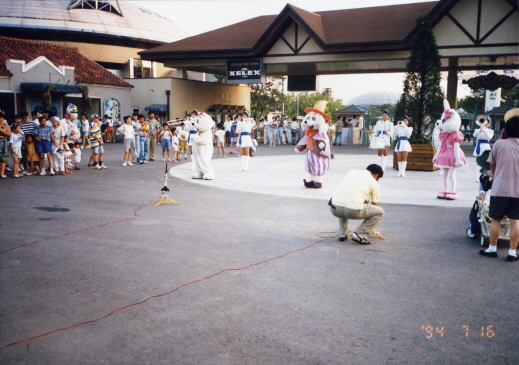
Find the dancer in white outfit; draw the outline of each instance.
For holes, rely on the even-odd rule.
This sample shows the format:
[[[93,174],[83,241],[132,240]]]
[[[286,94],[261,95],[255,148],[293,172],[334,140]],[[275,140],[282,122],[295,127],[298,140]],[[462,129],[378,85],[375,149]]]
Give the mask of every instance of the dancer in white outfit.
[[[244,120],[238,123],[237,127],[236,132],[238,136],[238,141],[241,158],[242,164],[241,171],[247,171],[249,166],[250,157],[249,153],[252,146],[253,146],[251,134],[254,127],[255,123],[254,119],[246,117]],[[244,112],[244,117],[249,115],[247,112]]]
[[[186,130],[188,133],[188,139],[187,143],[191,160],[191,170],[195,170],[195,165],[193,157],[193,139],[198,133],[198,131],[196,127],[197,120],[199,113],[196,109],[191,112],[191,116],[187,121],[187,126]]]
[[[378,149],[378,155],[380,158],[380,164],[384,172],[385,168],[388,154],[388,149],[390,145],[390,138],[394,133],[394,127],[393,123],[389,119],[389,112],[386,110],[384,110],[382,116],[383,120],[378,120],[373,130],[374,135],[380,137],[381,135],[384,139],[384,149]]]
[[[413,128],[408,126],[409,122],[409,116],[404,116],[403,120],[399,122],[397,126],[394,129],[394,135],[398,140],[397,144],[394,150],[397,154],[398,162],[399,172],[397,176],[405,177],[405,172],[407,164],[407,159],[408,153],[412,151],[411,145],[408,140],[412,133]]]
[[[490,121],[489,117],[483,115],[479,115],[476,119],[476,123],[480,128],[474,130],[473,135],[476,139],[477,144],[473,153],[473,156],[477,157],[487,150],[491,150],[490,141],[494,136],[494,131],[489,128]]]

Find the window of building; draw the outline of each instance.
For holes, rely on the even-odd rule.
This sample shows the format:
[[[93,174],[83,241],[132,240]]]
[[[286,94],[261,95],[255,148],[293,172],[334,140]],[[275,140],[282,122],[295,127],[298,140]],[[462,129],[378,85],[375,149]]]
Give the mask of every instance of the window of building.
[[[150,61],[133,60],[133,78],[148,78],[153,77],[152,66],[152,62]]]
[[[116,1],[110,0],[72,0],[68,8],[69,9],[81,9],[98,10],[107,12],[115,14],[122,16],[122,14]]]

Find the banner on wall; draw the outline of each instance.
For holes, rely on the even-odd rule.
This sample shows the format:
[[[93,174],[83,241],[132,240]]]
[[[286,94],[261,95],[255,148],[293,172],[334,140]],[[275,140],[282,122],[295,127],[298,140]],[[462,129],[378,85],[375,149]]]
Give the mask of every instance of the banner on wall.
[[[266,79],[266,73],[262,58],[253,58],[255,59],[232,60],[227,60],[227,84],[239,84],[260,83],[264,83]]]

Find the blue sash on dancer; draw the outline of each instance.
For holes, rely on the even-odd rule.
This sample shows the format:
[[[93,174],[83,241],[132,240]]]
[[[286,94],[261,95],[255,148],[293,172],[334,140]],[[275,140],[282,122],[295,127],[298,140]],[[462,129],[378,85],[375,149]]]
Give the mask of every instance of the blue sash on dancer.
[[[480,149],[480,144],[485,143],[489,143],[489,140],[477,140],[476,153],[478,155],[480,155],[481,147]]]
[[[399,150],[400,148],[400,141],[404,140],[408,140],[408,137],[398,137],[398,142],[396,146],[396,149]]]
[[[192,134],[196,134],[197,132],[198,131],[191,130],[189,131],[188,140],[188,144],[190,141],[190,137]]]
[[[377,136],[379,136],[385,132],[383,131],[378,131],[377,134],[378,132]]]
[[[247,135],[251,135],[251,133],[249,132],[242,132],[240,135],[239,139],[239,143],[241,147],[242,137],[242,136]]]

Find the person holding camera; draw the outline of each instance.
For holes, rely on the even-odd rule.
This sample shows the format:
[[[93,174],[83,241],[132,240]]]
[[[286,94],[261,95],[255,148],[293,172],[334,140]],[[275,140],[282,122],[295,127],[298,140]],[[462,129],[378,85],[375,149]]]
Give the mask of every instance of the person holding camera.
[[[399,170],[398,177],[405,177],[405,172],[407,164],[407,157],[409,152],[413,152],[411,146],[408,140],[412,133],[413,129],[412,127],[409,127],[409,118],[406,114],[401,122],[400,120],[397,125],[394,129],[394,135],[398,140],[394,150],[397,154],[398,164]]]

